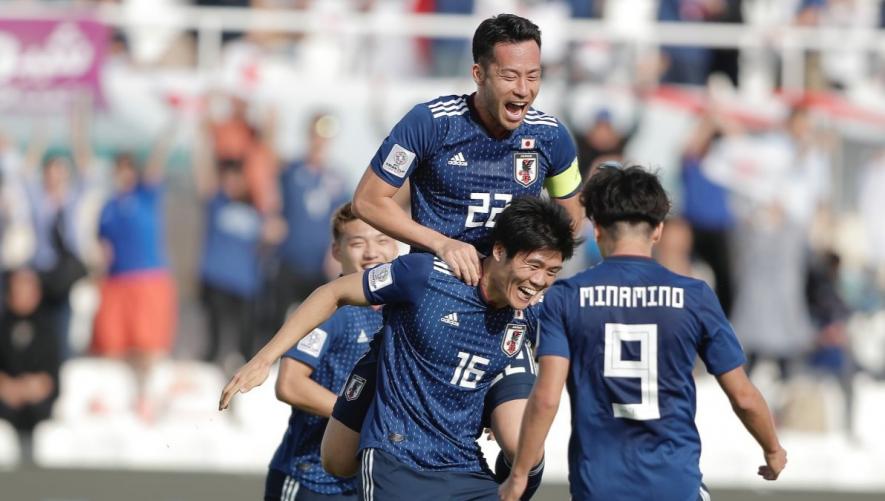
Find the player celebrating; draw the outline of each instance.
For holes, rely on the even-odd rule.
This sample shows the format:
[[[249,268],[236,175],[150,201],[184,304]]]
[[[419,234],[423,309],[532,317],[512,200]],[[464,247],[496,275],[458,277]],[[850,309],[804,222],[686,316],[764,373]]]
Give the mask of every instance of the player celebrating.
[[[563,386],[567,383],[572,407],[572,436],[569,444],[570,488],[573,500],[624,500],[651,496],[658,500],[709,500],[699,471],[700,441],[694,422],[696,399],[692,369],[698,355],[730,399],[734,411],[763,449],[766,465],[759,468],[759,474],[770,481],[776,479],[786,463],[786,453],[779,443],[766,402],[744,373],[745,356],[712,290],[702,282],[672,273],[651,259],[652,248],[660,239],[670,203],[656,176],[638,167],[623,169],[605,167],[589,179],[581,195],[605,261],[552,287],[545,296],[539,323],[539,377],[526,408],[512,475],[501,487],[500,494],[504,501],[519,499],[528,472],[556,414]]]
[[[503,14],[483,21],[474,33],[472,74],[477,90],[474,94],[445,96],[415,106],[392,130],[375,155],[360,182],[354,195],[354,209],[358,216],[385,233],[416,248],[432,252],[447,263],[455,275],[471,285],[478,284],[480,271],[478,251],[487,255],[491,247],[490,233],[500,212],[515,197],[525,195],[540,196],[543,187],[555,201],[564,206],[577,226],[584,216],[576,195],[581,182],[574,144],[569,131],[555,118],[531,107],[539,91],[541,82],[540,31],[531,21],[514,15]],[[406,179],[410,180],[412,221],[393,198]]]
[[[571,215],[576,233],[584,214],[575,194],[581,182],[573,141],[567,129],[555,118],[530,107],[541,88],[540,31],[531,21],[514,15],[504,14],[483,21],[474,33],[472,75],[478,89],[472,95],[446,96],[415,106],[392,130],[370,163],[356,191],[353,207],[360,217],[382,231],[412,245],[415,250],[429,250],[446,262],[455,276],[474,286],[480,278],[479,253],[488,254],[491,248],[490,234],[501,211],[514,198],[521,195],[540,196],[542,188]],[[376,353],[374,349],[356,368],[353,376],[363,381],[364,391],[352,400],[341,398],[335,408],[323,444],[323,461],[328,470],[344,474],[354,472],[357,464],[353,458],[363,417],[373,395]],[[506,478],[507,459],[514,451],[525,400],[535,379],[529,356],[518,355],[505,377],[496,384],[489,396],[490,420],[503,453],[497,461],[496,472]],[[392,198],[408,178],[410,182],[412,220]],[[542,470],[536,470],[533,481],[539,483]]]
[[[277,398],[293,406],[287,430],[272,460],[266,482],[265,500],[329,501],[357,499],[356,480],[333,477],[324,471],[320,462],[320,443],[327,421],[336,400],[336,393],[344,384],[350,369],[367,348],[372,337],[381,327],[381,313],[369,307],[344,306],[285,353],[281,361],[276,387]],[[392,260],[397,254],[397,244],[393,239],[379,232],[353,215],[350,202],[336,210],[332,220],[332,256],[341,263],[343,274],[355,273]]]
[[[498,485],[486,468],[475,440],[481,430],[481,417],[487,390],[533,332],[532,310],[524,311],[535,296],[551,285],[564,260],[571,256],[575,244],[569,216],[557,205],[534,198],[519,198],[502,212],[492,235],[494,243],[489,256],[483,259],[483,273],[478,288],[456,279],[444,262],[426,253],[407,255],[363,273],[344,276],[318,289],[291,316],[282,330],[233,378],[223,391],[220,407],[225,408],[234,394],[260,384],[267,376],[272,361],[330,315],[338,305],[386,304],[384,333],[377,392],[362,435],[363,461],[362,489],[365,499],[495,499]],[[343,391],[345,396],[361,391],[351,380]]]

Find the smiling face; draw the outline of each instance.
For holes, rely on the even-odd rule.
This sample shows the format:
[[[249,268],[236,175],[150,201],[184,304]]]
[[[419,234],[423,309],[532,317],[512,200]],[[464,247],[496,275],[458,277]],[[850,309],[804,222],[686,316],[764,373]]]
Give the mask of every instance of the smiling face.
[[[394,259],[398,253],[397,241],[382,233],[363,221],[356,219],[340,225],[340,236],[333,244],[333,257],[341,263],[343,273],[347,274],[362,270],[366,270],[379,264],[388,262]]]
[[[523,309],[528,307],[536,296],[552,285],[563,264],[562,254],[558,251],[547,249],[516,253],[512,258],[507,258],[505,249],[497,243],[493,249],[493,255],[489,261],[488,278],[484,290],[489,301],[493,306],[500,307],[509,306],[515,309]]]
[[[494,46],[492,60],[486,64],[478,63],[473,65],[472,73],[477,86],[475,105],[486,128],[495,136],[503,136],[519,127],[540,89],[541,71],[540,48],[534,40],[513,43],[499,43]]]

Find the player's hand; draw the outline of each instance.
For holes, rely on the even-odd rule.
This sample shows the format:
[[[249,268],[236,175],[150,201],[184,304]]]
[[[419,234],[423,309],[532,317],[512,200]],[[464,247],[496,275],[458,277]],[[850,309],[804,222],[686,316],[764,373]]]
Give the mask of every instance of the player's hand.
[[[434,251],[437,257],[445,261],[451,269],[454,275],[469,285],[474,286],[478,285],[481,274],[481,266],[479,253],[473,245],[450,238],[446,238]]]
[[[257,355],[237,371],[223,390],[219,404],[219,410],[225,410],[236,393],[244,393],[261,384],[266,380],[269,374],[271,363]]]
[[[758,470],[758,475],[769,481],[776,480],[781,472],[784,468],[787,462],[787,453],[782,447],[778,450],[770,453],[765,453],[765,457],[766,465],[760,466]]]
[[[527,477],[516,477],[511,474],[499,488],[498,492],[500,501],[519,501],[526,488],[527,482]]]

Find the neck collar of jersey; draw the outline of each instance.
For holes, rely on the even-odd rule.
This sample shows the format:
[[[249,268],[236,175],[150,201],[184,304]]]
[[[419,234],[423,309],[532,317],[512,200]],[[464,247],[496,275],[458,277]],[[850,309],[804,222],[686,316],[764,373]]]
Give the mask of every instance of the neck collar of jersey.
[[[604,261],[625,261],[648,262],[656,262],[653,257],[640,255],[630,254],[616,254],[604,258]]]

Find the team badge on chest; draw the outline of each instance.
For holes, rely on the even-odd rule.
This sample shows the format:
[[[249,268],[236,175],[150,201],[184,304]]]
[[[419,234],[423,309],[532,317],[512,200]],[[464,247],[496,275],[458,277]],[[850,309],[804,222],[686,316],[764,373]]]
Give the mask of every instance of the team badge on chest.
[[[501,347],[503,352],[509,357],[512,357],[520,351],[526,334],[527,328],[525,324],[507,324]]]
[[[514,176],[516,181],[523,186],[528,187],[536,181],[538,176],[538,153],[519,152],[514,154]]]

